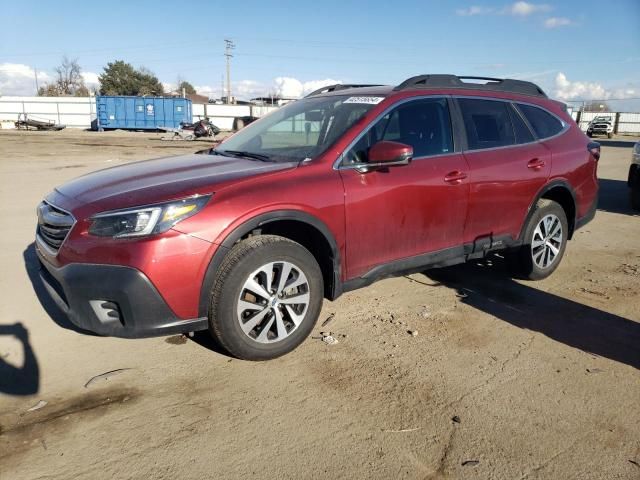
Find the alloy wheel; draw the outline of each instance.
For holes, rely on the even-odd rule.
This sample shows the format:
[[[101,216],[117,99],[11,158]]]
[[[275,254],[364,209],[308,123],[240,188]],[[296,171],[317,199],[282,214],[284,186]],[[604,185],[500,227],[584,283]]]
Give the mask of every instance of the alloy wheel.
[[[562,247],[563,237],[562,223],[556,215],[552,214],[547,214],[539,222],[534,231],[531,243],[531,253],[534,263],[540,268],[545,269],[552,265],[558,256]]]
[[[310,301],[309,283],[303,271],[293,263],[285,261],[278,261],[265,264],[250,274],[243,286],[237,302],[237,317],[241,328],[246,335],[253,340],[260,343],[272,343],[280,341],[291,335],[304,320]]]

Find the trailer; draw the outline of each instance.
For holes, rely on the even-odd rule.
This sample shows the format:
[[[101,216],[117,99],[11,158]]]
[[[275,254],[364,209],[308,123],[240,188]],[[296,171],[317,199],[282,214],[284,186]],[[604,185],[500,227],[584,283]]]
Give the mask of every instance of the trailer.
[[[59,131],[67,127],[64,125],[57,124],[52,120],[30,116],[25,113],[19,115],[17,120],[14,124],[16,129],[47,131]]]

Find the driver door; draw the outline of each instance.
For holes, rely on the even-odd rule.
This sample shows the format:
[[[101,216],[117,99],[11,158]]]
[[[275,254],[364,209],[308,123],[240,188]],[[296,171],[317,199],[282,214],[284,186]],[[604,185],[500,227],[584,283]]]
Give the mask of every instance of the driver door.
[[[468,173],[468,166],[463,155],[454,150],[448,100],[442,97],[423,98],[402,102],[376,120],[359,138],[343,156],[339,169],[345,192],[347,278],[351,279],[364,275],[375,267],[390,264],[390,268],[425,263],[437,259],[445,259],[462,253],[463,228],[467,210],[469,188],[465,177]],[[411,145],[414,150],[414,159],[409,165],[391,167],[360,174],[356,167],[367,162],[367,152],[372,145],[381,140],[395,141]]]

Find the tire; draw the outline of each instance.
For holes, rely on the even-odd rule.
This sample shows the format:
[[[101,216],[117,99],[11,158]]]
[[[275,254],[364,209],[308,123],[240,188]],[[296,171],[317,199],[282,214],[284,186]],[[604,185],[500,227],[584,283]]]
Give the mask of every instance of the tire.
[[[637,210],[635,211],[640,211],[640,188],[636,187],[630,189],[630,202],[632,209]]]
[[[610,139],[614,138],[613,137],[613,133],[607,133],[607,137]]]
[[[540,199],[537,203],[534,210],[525,228],[523,245],[510,255],[510,263],[514,274],[520,278],[532,280],[541,280],[552,274],[560,263],[565,251],[569,232],[567,219],[564,209],[557,203],[548,199]],[[550,236],[545,235],[545,228],[550,228]],[[559,236],[557,230],[557,223],[560,227]]]
[[[235,129],[236,131],[240,130],[245,127],[245,123],[244,119],[240,118],[236,118],[235,123]]]
[[[593,133],[589,132],[587,132],[587,136],[590,138],[591,138],[593,137]]]
[[[313,255],[301,245],[288,239],[272,235],[258,235],[245,240],[235,245],[222,262],[210,296],[209,320],[210,332],[214,338],[228,353],[238,358],[252,361],[273,359],[291,351],[303,342],[313,329],[321,310],[324,290],[321,270]],[[280,283],[282,272],[290,268],[285,287]],[[265,292],[267,284],[272,287],[271,292]],[[267,272],[271,272],[271,282],[268,281]]]

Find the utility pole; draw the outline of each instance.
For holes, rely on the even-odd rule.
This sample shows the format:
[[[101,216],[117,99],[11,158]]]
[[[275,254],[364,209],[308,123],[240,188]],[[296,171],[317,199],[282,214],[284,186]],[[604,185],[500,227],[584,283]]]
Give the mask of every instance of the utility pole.
[[[231,39],[225,39],[225,52],[224,56],[226,57],[226,63],[227,85],[227,104],[231,103],[231,99],[232,95],[231,91],[230,68],[230,59],[234,56],[231,54],[231,50],[235,49],[235,45]]]

